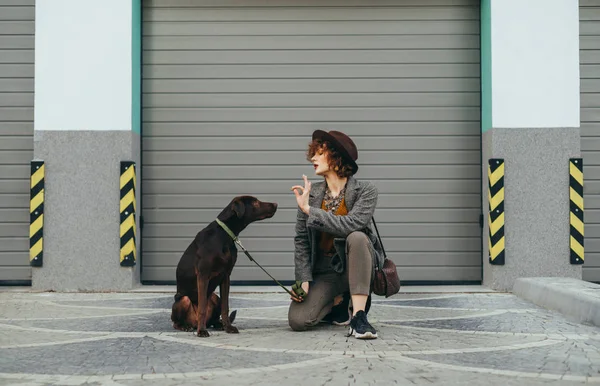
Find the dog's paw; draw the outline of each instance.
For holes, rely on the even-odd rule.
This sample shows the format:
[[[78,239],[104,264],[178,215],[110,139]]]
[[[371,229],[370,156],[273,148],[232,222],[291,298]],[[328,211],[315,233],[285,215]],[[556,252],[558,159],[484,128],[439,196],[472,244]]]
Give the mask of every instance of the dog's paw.
[[[200,337],[209,337],[210,335],[208,331],[206,330],[201,330],[197,332],[197,336]]]
[[[235,334],[239,333],[239,331],[235,326],[231,326],[225,327],[225,332],[228,333],[235,333]]]

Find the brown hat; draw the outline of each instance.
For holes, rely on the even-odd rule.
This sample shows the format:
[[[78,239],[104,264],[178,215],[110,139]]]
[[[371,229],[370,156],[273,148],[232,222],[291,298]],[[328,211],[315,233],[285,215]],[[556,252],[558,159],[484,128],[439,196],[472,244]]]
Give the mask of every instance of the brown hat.
[[[312,136],[312,140],[319,139],[330,142],[342,155],[352,166],[355,174],[357,172],[358,168],[356,161],[358,157],[358,151],[356,146],[350,137],[343,133],[338,131],[331,131],[327,132],[322,130],[315,130]]]

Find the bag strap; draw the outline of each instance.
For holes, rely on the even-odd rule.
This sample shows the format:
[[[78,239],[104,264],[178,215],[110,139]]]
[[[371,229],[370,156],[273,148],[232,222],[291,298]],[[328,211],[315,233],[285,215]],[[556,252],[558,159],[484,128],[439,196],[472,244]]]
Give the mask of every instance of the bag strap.
[[[374,216],[373,215],[372,220],[376,230],[379,242],[383,251],[384,257],[387,258],[385,250],[379,234],[377,226],[375,220]]]

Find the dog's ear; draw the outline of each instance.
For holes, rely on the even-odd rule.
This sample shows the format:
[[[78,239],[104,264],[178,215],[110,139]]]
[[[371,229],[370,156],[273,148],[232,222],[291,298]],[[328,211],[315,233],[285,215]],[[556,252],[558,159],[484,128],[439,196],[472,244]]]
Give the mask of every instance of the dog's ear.
[[[243,217],[245,210],[245,206],[243,202],[239,200],[235,200],[232,206],[232,209],[237,216],[237,217],[241,219]]]

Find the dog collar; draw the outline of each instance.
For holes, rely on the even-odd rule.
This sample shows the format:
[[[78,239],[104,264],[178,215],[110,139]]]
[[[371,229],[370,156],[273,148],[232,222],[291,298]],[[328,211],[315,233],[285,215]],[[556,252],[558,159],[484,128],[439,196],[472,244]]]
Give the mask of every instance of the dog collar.
[[[217,218],[216,217],[216,222],[223,228],[234,241],[238,241],[238,237],[227,227],[227,225]]]

